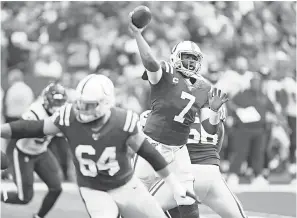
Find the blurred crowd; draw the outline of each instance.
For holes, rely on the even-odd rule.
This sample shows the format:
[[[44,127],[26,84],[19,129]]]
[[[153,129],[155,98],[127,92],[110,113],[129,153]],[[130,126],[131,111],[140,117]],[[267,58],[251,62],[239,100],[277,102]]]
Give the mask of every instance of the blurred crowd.
[[[63,2],[1,2],[1,94],[3,101],[2,116],[7,119],[14,118],[37,96],[49,81],[58,80],[71,91],[82,77],[90,73],[97,73],[107,75],[114,81],[117,91],[117,104],[140,113],[149,108],[149,85],[140,79],[144,69],[138,54],[136,44],[129,34],[128,27],[128,15],[136,6],[145,5],[149,7],[154,15],[152,21],[143,33],[159,59],[168,60],[172,46],[182,40],[191,40],[197,43],[204,54],[202,73],[205,77],[228,93],[231,99],[228,105],[228,117],[226,121],[228,132],[222,153],[223,169],[238,175],[243,171],[233,166],[239,163],[246,166],[244,172],[252,170],[254,174],[265,174],[266,169],[277,169],[283,162],[293,175],[295,170],[292,164],[296,162],[296,148],[296,106],[296,2],[263,2],[259,1],[211,2],[98,2]],[[268,102],[260,106],[260,119],[255,121],[265,137],[256,140],[256,136],[249,132],[252,144],[259,144],[261,163],[253,164],[253,152],[259,154],[258,150],[254,151],[246,150],[246,155],[241,154],[241,160],[234,160],[238,151],[235,145],[239,136],[256,127],[248,125],[251,121],[241,120],[238,109],[249,107],[257,108],[259,102]],[[243,105],[241,95],[257,99],[249,105]],[[10,103],[19,105],[20,109],[10,109]],[[13,88],[20,98],[18,100],[15,94],[9,94]],[[252,115],[253,111],[241,111]],[[264,98],[258,98],[261,92]],[[241,132],[234,133],[234,128]],[[257,94],[245,93],[251,91]],[[248,145],[240,146],[253,147]]]

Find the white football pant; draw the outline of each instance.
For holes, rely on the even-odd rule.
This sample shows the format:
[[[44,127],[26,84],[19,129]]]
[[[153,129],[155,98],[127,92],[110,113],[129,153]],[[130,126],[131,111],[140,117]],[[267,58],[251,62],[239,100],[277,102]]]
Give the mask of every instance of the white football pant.
[[[178,203],[178,205],[189,205],[194,204],[195,200],[191,198],[179,199],[175,199],[172,191],[170,187],[162,179],[161,181],[159,177],[150,164],[145,160],[138,155],[135,159],[135,174],[145,185],[149,189],[151,193],[159,203],[163,209],[163,210],[167,210],[176,207]],[[191,163],[187,148],[186,146],[169,146],[162,144],[157,144],[156,148],[170,164],[169,165],[169,169],[173,172],[188,191],[194,194],[193,184],[194,178],[191,171]]]
[[[243,218],[247,217],[244,212],[240,202],[227,185],[226,182],[222,176],[218,165],[207,165],[193,164],[192,166],[193,174],[195,178],[194,185],[194,189],[195,193],[199,198],[201,202],[209,207],[215,212],[223,218]]]
[[[80,193],[87,210],[91,218],[118,218],[120,213],[122,217],[127,218],[134,218],[138,217],[149,218],[154,218],[158,217],[162,218],[166,218],[166,217],[162,209],[155,199],[150,194],[142,183],[134,176],[128,183],[120,187],[106,192],[92,189],[84,187],[80,187]]]

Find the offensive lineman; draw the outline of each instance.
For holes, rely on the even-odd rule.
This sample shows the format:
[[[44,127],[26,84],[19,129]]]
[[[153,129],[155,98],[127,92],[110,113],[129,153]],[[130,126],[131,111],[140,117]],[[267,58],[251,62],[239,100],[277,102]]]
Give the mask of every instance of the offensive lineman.
[[[170,166],[178,176],[183,185],[194,194],[193,185],[194,178],[191,171],[191,164],[187,148],[185,145],[190,132],[190,126],[194,122],[196,113],[199,111],[201,121],[206,131],[213,134],[216,133],[219,121],[218,110],[228,99],[226,95],[215,88],[210,92],[211,86],[198,74],[200,69],[203,56],[198,46],[194,43],[190,41],[184,41],[179,43],[173,48],[170,59],[170,63],[163,61],[159,63],[156,59],[147,43],[141,33],[143,29],[139,29],[133,25],[131,18],[132,14],[130,12],[130,29],[136,41],[143,64],[146,70],[143,76],[144,79],[149,81],[151,89],[151,106],[152,112],[148,118],[144,132],[153,143],[159,145],[159,150],[170,164]],[[188,201],[177,201],[172,194],[169,188],[163,185],[154,195],[164,210],[170,209],[179,205],[179,210],[182,217],[193,218],[199,217],[198,204],[194,200]],[[148,188],[155,179],[154,173],[143,159],[139,158],[136,164],[136,174]]]
[[[126,110],[114,107],[114,87],[112,82],[106,76],[91,74],[82,80],[78,85],[76,91],[80,95],[73,105],[67,103],[57,112],[49,118],[39,121],[17,121],[7,124],[1,125],[1,136],[7,138],[15,138],[32,137],[55,134],[62,132],[68,140],[74,159],[79,189],[87,210],[91,218],[117,218],[120,213],[124,218],[145,217],[150,218],[165,217],[161,208],[155,200],[148,192],[143,185],[133,174],[133,170],[131,164],[131,156],[128,155],[128,149],[131,148],[138,154],[148,161],[159,174],[170,186],[176,196],[182,199],[186,198],[186,191],[181,185],[172,173],[168,170],[167,163],[163,157],[157,152],[145,138],[138,121],[138,115],[129,110]]]
[[[12,166],[14,183],[18,186],[16,191],[1,192],[1,201],[5,203],[14,204],[28,204],[31,200],[33,196],[34,170],[40,178],[44,181],[48,188],[48,192],[44,198],[40,209],[37,214],[33,215],[33,218],[44,218],[54,205],[62,191],[61,182],[61,174],[59,165],[53,153],[47,148],[54,136],[46,136],[41,138],[21,139],[10,141],[9,146],[13,146],[13,154],[8,154]],[[43,91],[40,99],[36,100],[22,116],[22,119],[27,120],[42,120],[48,118],[53,114],[66,102],[67,98],[65,90],[60,84],[50,83]]]

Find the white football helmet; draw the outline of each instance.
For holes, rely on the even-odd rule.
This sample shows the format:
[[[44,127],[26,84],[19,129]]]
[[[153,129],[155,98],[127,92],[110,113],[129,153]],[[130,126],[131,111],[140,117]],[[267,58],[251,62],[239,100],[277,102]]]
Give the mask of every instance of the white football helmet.
[[[200,49],[197,44],[191,41],[182,41],[175,45],[171,53],[170,60],[174,68],[175,68],[185,76],[190,77],[196,74],[200,71],[203,57],[203,55]],[[190,55],[194,58],[192,60],[187,58],[183,57],[185,55]]]
[[[74,108],[76,112],[77,119],[79,122],[86,123],[96,120],[105,115],[115,104],[114,86],[111,80],[107,77],[103,75],[91,74],[86,77],[80,81],[76,89],[78,96],[77,100],[75,101]]]
[[[147,110],[143,112],[142,112],[140,116],[140,124],[142,128],[144,128],[149,114],[151,111],[152,110]]]

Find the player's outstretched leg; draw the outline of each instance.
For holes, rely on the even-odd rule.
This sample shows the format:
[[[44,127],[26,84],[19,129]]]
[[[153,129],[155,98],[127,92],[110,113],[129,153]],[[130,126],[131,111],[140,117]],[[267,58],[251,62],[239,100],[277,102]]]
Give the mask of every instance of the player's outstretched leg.
[[[193,165],[193,172],[196,179],[194,185],[194,189],[201,202],[212,209],[215,212],[223,218],[245,218],[247,217],[244,212],[240,202],[232,191],[230,190],[221,174],[218,166],[214,165]]]
[[[6,203],[15,204],[28,204],[31,200],[33,196],[33,182],[34,162],[34,158],[31,158],[21,152],[16,148],[14,148],[11,156],[9,156],[10,160],[11,165],[12,163],[13,175],[14,183],[16,184],[17,190],[13,191],[2,191],[1,194],[1,201]]]
[[[13,204],[28,204],[31,200],[33,196],[33,185],[32,188],[27,187],[25,192],[24,190],[23,194],[25,194],[21,198],[18,191],[1,191],[1,201],[6,203]]]
[[[193,199],[188,198],[184,200],[182,199],[174,199],[173,193],[168,186],[161,181],[159,181],[151,188],[150,192],[157,200],[162,207],[164,211],[171,209],[178,206],[178,209],[182,218],[195,218],[199,217],[198,203]],[[192,174],[191,165],[190,159],[188,153],[186,146],[185,146],[174,152],[174,160],[170,161],[171,162],[170,167],[176,174],[180,180],[180,181],[188,191],[194,195],[194,191],[193,184],[194,178]],[[167,157],[166,148],[169,152],[167,153],[172,155],[171,148],[165,147],[163,149],[163,156]]]
[[[175,153],[175,158],[174,162],[172,166],[176,169],[177,174],[180,178],[182,183],[187,190],[194,195],[194,177],[192,174],[190,157],[189,156],[188,151],[186,146],[183,146],[181,149],[176,152]],[[182,218],[199,218],[199,213],[198,202],[193,199],[190,200],[192,201],[186,202],[176,202],[179,204],[178,209]]]
[[[45,182],[48,187],[48,191],[46,195],[43,200],[42,204],[38,212],[34,217],[35,218],[40,218],[45,217],[45,215],[49,212],[56,202],[62,191],[61,182],[62,184],[61,178],[61,174],[60,169],[58,163],[53,154],[49,151],[47,151],[47,152],[40,156],[37,162],[36,163],[35,170],[41,179]]]
[[[92,189],[85,187],[79,187],[79,192],[85,206],[87,212],[90,218],[120,218],[119,214],[119,210],[117,205],[111,195],[104,191],[101,191]]]
[[[122,217],[127,218],[131,217],[132,218],[136,217],[151,218],[166,218],[165,214],[164,214],[162,209],[156,200],[153,198],[139,179],[134,176],[128,183],[121,187],[108,191],[109,195],[110,194],[117,204]]]

